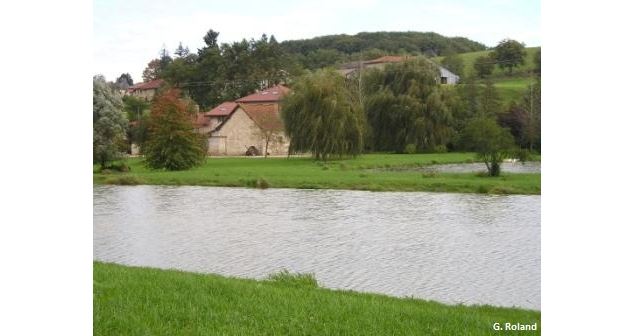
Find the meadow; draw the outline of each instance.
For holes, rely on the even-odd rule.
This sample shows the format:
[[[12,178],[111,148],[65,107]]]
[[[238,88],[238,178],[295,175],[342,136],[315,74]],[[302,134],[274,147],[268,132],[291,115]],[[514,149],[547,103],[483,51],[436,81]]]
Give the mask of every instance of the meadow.
[[[504,194],[540,194],[540,174],[518,174],[504,173],[498,177],[489,177],[474,173],[440,173],[418,172],[413,170],[397,171],[389,168],[402,167],[420,167],[436,164],[474,162],[474,153],[442,153],[440,154],[367,154],[354,158],[325,161],[317,161],[308,157],[270,157],[266,159],[259,157],[209,157],[203,165],[184,171],[151,170],[143,164],[142,158],[130,158],[125,161],[130,168],[130,172],[100,172],[95,165],[93,179],[95,184],[135,185],[139,184],[158,185],[184,185],[271,188],[328,189],[336,189],[382,191],[425,191],[448,192]]]

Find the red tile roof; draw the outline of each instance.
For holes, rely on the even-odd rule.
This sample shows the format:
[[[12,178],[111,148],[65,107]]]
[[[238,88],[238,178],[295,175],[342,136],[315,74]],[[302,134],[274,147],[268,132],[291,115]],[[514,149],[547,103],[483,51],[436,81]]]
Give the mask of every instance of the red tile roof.
[[[262,102],[277,102],[281,100],[284,95],[288,93],[291,90],[285,86],[281,85],[276,85],[276,86],[266,89],[244,97],[238,99],[235,101],[241,103]]]
[[[209,125],[210,123],[210,121],[208,117],[207,117],[202,113],[198,113],[194,119],[193,117],[193,123],[196,128],[201,128]]]
[[[277,107],[272,103],[267,104],[240,104],[240,106],[247,114],[258,126],[265,130],[282,131],[283,129],[283,123],[277,111]]]
[[[130,89],[127,89],[131,91],[134,90],[141,90],[154,89],[158,89],[164,82],[164,80],[160,79],[156,79],[158,80],[154,80],[147,82],[139,83],[134,85],[128,88]]]
[[[227,116],[233,112],[238,106],[239,105],[235,102],[223,102],[223,103],[217,106],[211,110],[209,111],[204,113],[205,116],[213,117],[222,116]]]

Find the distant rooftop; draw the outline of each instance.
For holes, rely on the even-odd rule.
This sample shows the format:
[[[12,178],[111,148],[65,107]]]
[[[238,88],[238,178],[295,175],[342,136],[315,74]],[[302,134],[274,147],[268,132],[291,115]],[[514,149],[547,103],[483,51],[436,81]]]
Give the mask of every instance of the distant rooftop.
[[[142,90],[153,89],[157,89],[165,82],[161,79],[155,79],[157,80],[147,81],[149,82],[138,83],[128,88],[128,90]]]
[[[237,108],[238,104],[235,102],[224,102],[221,104],[209,111],[204,113],[205,116],[214,117],[224,116],[228,116],[230,114]]]
[[[266,89],[244,97],[238,99],[235,101],[239,103],[262,102],[276,102],[281,100],[283,96],[291,90],[289,88],[283,85],[276,85],[276,86]]]

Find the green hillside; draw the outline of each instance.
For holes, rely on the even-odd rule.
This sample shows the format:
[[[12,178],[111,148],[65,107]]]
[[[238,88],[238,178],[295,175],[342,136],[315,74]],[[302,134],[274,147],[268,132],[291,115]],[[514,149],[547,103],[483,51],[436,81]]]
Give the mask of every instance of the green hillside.
[[[430,52],[440,56],[452,51],[460,53],[474,51],[485,50],[486,46],[481,43],[462,37],[448,37],[432,32],[409,32],[363,32],[353,35],[344,34],[320,36],[309,39],[297,40],[289,40],[281,42],[283,49],[290,53],[296,53],[307,55],[320,49],[334,50],[346,54],[350,54],[373,49],[378,49],[390,53],[425,53]]]
[[[508,75],[505,71],[497,66],[490,78],[498,90],[503,103],[507,105],[513,101],[520,100],[530,84],[536,79],[532,71],[535,66],[534,61],[534,57],[541,47],[532,47],[526,48],[527,54],[525,57],[525,64],[514,69],[512,75]],[[457,55],[463,60],[465,67],[464,69],[465,77],[471,77],[474,73],[473,65],[478,57],[487,56],[492,50],[479,51],[464,53]],[[439,63],[443,60],[443,57],[436,57],[432,59]],[[485,81],[479,79],[478,82],[482,83]]]
[[[512,74],[512,78],[516,78],[529,75],[528,74],[534,67],[534,56],[540,49],[540,47],[525,48],[527,54],[525,57],[525,64],[513,69],[514,73]],[[474,74],[474,70],[473,65],[478,57],[483,56],[487,56],[492,50],[484,50],[482,51],[469,52],[460,54],[457,56],[461,57],[465,65],[464,72],[468,77]],[[503,77],[509,78],[501,68],[496,67],[492,75],[492,79]],[[434,60],[440,63],[444,57],[435,57]]]

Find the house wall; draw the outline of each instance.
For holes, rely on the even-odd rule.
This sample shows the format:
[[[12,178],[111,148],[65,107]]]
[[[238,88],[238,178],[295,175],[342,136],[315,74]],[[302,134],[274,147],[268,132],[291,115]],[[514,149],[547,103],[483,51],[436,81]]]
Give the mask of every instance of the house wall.
[[[208,155],[235,155],[240,156],[245,155],[245,153],[250,146],[255,146],[259,151],[263,152],[265,147],[265,142],[261,134],[260,128],[257,125],[241,108],[238,108],[225,123],[221,129],[212,133],[208,141]],[[282,138],[282,141],[270,141],[268,152],[272,155],[282,155],[287,154],[289,143],[288,138],[282,134],[278,134],[275,138]]]
[[[440,71],[441,77],[446,77],[447,79],[447,83],[445,84],[458,84],[460,77],[457,75],[442,67],[440,67]]]
[[[156,89],[147,89],[143,90],[135,90],[130,94],[133,96],[144,99],[147,101],[148,101],[152,100],[156,92]]]

